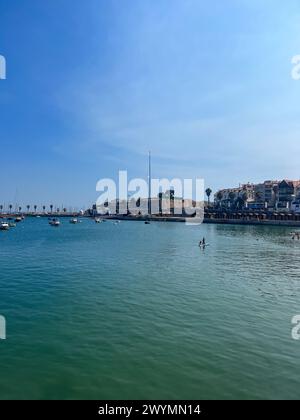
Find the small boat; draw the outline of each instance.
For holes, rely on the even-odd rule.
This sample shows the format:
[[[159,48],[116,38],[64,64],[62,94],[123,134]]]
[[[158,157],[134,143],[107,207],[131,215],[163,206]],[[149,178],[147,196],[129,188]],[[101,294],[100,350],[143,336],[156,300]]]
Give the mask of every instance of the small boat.
[[[79,223],[78,219],[76,218],[74,218],[70,220],[71,225],[72,224],[76,224]]]
[[[95,223],[102,223],[102,220],[99,218],[95,218]]]
[[[50,225],[56,227],[60,226],[60,221],[56,219],[52,219],[49,223]]]
[[[16,227],[16,223],[14,222],[10,222],[9,225],[10,228],[12,228]]]
[[[150,221],[145,221],[145,224],[150,224]]]
[[[21,216],[19,216],[15,218],[15,222],[18,223],[22,221],[23,220]]]
[[[0,225],[0,230],[9,230],[10,228],[10,227],[9,223],[5,222],[1,222]]]

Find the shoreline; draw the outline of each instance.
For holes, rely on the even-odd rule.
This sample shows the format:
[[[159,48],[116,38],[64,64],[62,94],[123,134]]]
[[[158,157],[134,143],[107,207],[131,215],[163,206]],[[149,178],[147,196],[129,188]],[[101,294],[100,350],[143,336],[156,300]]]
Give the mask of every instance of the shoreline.
[[[137,217],[124,215],[109,215],[105,216],[101,215],[84,215],[76,213],[50,214],[31,214],[21,213],[27,218],[78,218],[85,218],[92,219],[99,218],[109,220],[152,222],[161,222],[184,223],[187,218],[180,216],[141,216]],[[263,218],[249,219],[243,218],[216,218],[206,215],[202,223],[207,224],[247,225],[264,226],[300,227],[300,220],[278,220]],[[21,216],[19,214],[1,214],[0,219],[14,219]]]

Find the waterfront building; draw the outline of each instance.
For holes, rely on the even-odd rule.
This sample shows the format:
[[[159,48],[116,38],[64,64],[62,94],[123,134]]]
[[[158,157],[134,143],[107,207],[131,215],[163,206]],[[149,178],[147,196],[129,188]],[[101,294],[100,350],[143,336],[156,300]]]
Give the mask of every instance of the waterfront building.
[[[274,207],[276,203],[277,197],[278,186],[278,182],[277,180],[275,181],[265,181],[264,184],[264,188],[265,202],[267,203],[267,207]]]
[[[262,183],[258,184],[255,185],[255,200],[256,208],[274,208],[276,207],[276,203],[278,200],[278,181],[267,180]]]
[[[295,199],[297,200],[292,201],[291,205],[291,209],[290,210],[294,213],[300,213],[300,199]]]
[[[248,207],[255,202],[255,188],[254,184],[247,183],[235,188],[222,189],[215,194],[215,206],[222,208],[229,208],[234,209]]]
[[[296,195],[299,190],[300,182],[300,181],[283,180],[279,183],[278,188],[278,199],[279,207],[282,208],[288,208],[288,210],[291,206],[291,203],[296,199]]]
[[[233,209],[244,208],[260,210],[266,209],[273,210],[288,211],[296,208],[298,199],[300,201],[300,181],[284,180],[280,181],[268,180],[262,183],[256,184],[243,184],[236,188],[222,189],[215,194],[215,206],[219,208],[226,208]]]

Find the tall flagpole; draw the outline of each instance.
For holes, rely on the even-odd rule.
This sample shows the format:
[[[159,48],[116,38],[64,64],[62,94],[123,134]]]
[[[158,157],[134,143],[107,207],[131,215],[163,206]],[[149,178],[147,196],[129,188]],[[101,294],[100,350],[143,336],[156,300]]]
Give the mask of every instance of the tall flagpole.
[[[148,160],[148,214],[150,217],[151,213],[151,151],[149,151]]]

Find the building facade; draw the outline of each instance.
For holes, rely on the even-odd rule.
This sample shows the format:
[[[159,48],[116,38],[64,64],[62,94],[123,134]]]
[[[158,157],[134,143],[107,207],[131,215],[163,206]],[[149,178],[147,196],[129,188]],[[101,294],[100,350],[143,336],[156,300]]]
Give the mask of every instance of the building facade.
[[[224,209],[228,208],[232,209],[245,208],[261,210],[266,209],[271,210],[292,211],[296,211],[300,202],[300,181],[282,180],[283,181],[267,180],[262,183],[256,184],[244,184],[236,188],[225,189],[218,191],[215,195],[215,207]]]

